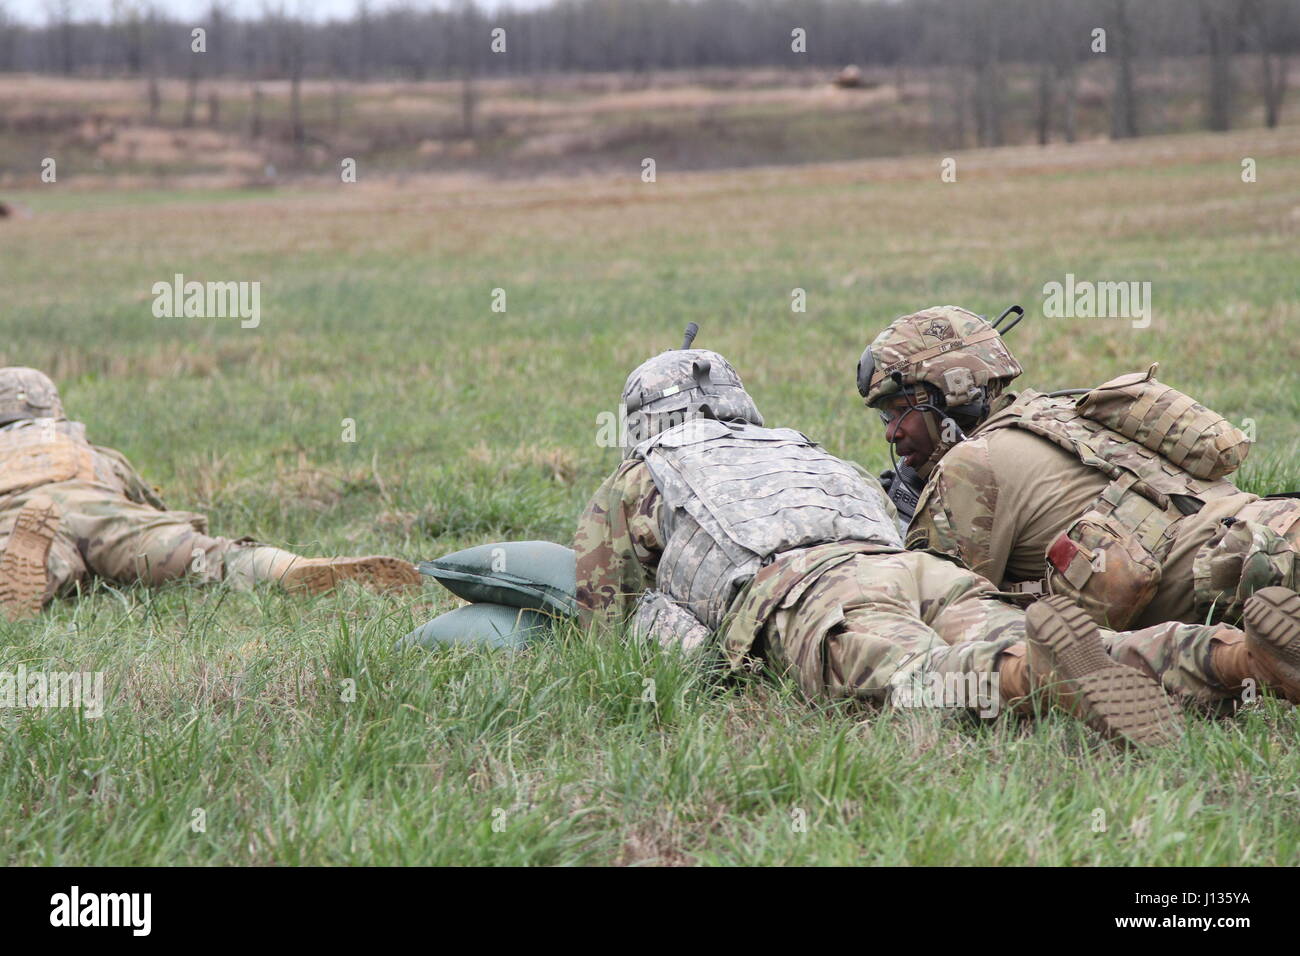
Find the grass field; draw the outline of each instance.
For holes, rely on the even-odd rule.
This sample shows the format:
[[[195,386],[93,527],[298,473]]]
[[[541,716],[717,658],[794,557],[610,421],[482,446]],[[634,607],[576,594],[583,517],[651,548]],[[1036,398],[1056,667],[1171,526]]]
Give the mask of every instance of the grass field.
[[[48,369],[94,441],[123,450],[174,506],[208,513],[217,534],[248,534],[311,554],[389,552],[417,560],[488,540],[546,538],[567,543],[581,505],[619,456],[597,444],[597,415],[614,410],[626,371],[700,322],[699,344],[731,356],[771,424],[796,426],[876,471],[888,461],[877,420],[859,406],[852,369],[865,342],[897,314],[950,302],[990,315],[1019,300],[1031,315],[1010,337],[1032,387],[1092,384],[1159,359],[1162,375],[1259,436],[1242,481],[1252,490],[1300,488],[1297,245],[1300,229],[1300,132],[1293,129],[957,155],[958,182],[940,183],[938,157],[682,175],[662,161],[652,185],[630,164],[625,177],[503,183],[414,181],[273,192],[68,194],[56,186],[11,195],[33,215],[0,221],[1,360]],[[718,686],[669,655],[621,645],[615,635],[566,633],[523,654],[393,652],[400,635],[456,602],[432,585],[416,602],[350,590],[317,601],[176,585],[153,592],[105,587],[78,603],[58,602],[37,620],[0,626],[0,668],[104,671],[109,695],[105,715],[0,710],[0,862],[80,864],[502,863],[1293,864],[1300,860],[1300,720],[1289,705],[1263,700],[1230,720],[1196,719],[1178,749],[1138,757],[1111,752],[1067,720],[978,725],[931,713],[870,713],[804,703],[790,686],[758,676]],[[261,325],[244,330],[237,319],[154,318],[151,285],[179,273],[192,280],[261,281]],[[1153,322],[1042,318],[1043,284],[1076,278],[1152,282]],[[1258,183],[1241,182],[1242,157],[1258,161]],[[807,290],[807,313],[791,313],[792,289]],[[506,312],[492,312],[493,289],[506,290]],[[341,441],[344,418],[356,421],[356,442]]]

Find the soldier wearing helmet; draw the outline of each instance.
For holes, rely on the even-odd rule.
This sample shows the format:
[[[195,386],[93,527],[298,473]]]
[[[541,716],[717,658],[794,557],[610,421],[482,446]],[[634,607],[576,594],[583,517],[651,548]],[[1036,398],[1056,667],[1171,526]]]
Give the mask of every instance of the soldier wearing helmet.
[[[306,558],[250,540],[209,536],[204,515],[167,509],[157,494],[119,452],[87,442],[84,425],[67,419],[55,384],[41,371],[23,367],[0,368],[0,609],[9,620],[38,612],[53,596],[73,593],[95,576],[116,582],[153,584],[184,577],[201,582],[226,580],[239,587],[271,580],[290,590],[325,591],[346,578],[381,587],[416,586],[419,579],[413,564],[381,555],[359,558]]]
[[[1300,502],[1244,494],[1227,477],[1249,449],[1244,436],[1220,416],[1154,378],[1155,367],[1076,394],[1006,391],[1021,369],[996,327],[966,310],[946,305],[901,317],[874,338],[858,363],[857,386],[867,405],[880,413],[891,448],[904,458],[892,477],[891,497],[906,497],[897,475],[912,467],[920,478],[906,544],[952,556],[1006,590],[1067,595],[1105,627],[1139,627],[1161,621],[1239,620],[1251,595],[1264,588],[1292,614],[1300,605],[1294,594],[1300,569]],[[1205,678],[1221,688],[1237,688],[1249,676],[1280,689],[1292,700],[1300,700],[1300,639],[1236,640],[1228,635],[1203,648]],[[1159,676],[1175,668],[1166,646],[1131,647],[1126,661]]]
[[[920,679],[997,675],[997,705],[1019,700],[1033,688],[1057,681],[1073,690],[1071,711],[1108,736],[1145,744],[1168,740],[1178,734],[1179,718],[1157,681],[1108,657],[1133,642],[1197,648],[1231,628],[1172,623],[1135,634],[1103,633],[1069,600],[1042,601],[1028,613],[997,598],[991,583],[941,556],[904,550],[888,501],[875,481],[794,429],[768,428],[733,366],[716,352],[684,347],[649,359],[630,374],[622,396],[630,439],[621,464],[589,501],[575,534],[578,615],[584,624],[629,622],[640,636],[702,655],[715,654],[733,671],[760,661],[794,677],[805,694],[904,704]],[[1300,632],[1300,616],[1286,624]]]

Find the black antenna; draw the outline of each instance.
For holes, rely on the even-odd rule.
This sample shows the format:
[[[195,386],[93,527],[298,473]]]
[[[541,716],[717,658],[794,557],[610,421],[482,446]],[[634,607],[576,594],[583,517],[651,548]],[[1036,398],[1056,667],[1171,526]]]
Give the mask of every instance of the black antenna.
[[[681,347],[683,350],[690,349],[693,342],[700,328],[697,323],[691,322],[686,326],[684,341]]]
[[[1025,313],[1023,308],[1018,305],[1012,305],[1005,310],[991,326],[1003,336],[1023,320]],[[1016,318],[1012,321],[1004,328],[999,328],[1002,322],[1012,313],[1016,313]]]

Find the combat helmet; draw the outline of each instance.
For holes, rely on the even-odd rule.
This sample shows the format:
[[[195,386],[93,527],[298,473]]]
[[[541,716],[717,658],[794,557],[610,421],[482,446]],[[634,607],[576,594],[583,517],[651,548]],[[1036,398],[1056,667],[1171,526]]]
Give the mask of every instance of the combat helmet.
[[[924,476],[947,450],[961,438],[960,429],[973,427],[987,416],[991,401],[1023,370],[1003,341],[1002,333],[1010,330],[1023,316],[1023,309],[1015,305],[992,324],[968,310],[954,306],[938,306],[897,318],[865,349],[857,366],[857,386],[868,408],[897,393],[916,397],[919,411],[934,411],[957,424],[957,438],[942,436],[930,417],[926,419],[936,446],[934,456],[919,470]],[[1013,311],[1018,317],[1000,331],[998,326]]]
[[[23,420],[43,418],[64,419],[65,415],[57,389],[52,380],[39,370],[25,367],[0,367],[0,426]]]
[[[637,445],[687,420],[704,417],[722,421],[742,420],[761,427],[764,421],[735,368],[718,352],[690,347],[699,327],[693,322],[688,327],[682,348],[665,351],[641,364],[628,376],[622,394],[625,442],[624,457],[628,457]]]

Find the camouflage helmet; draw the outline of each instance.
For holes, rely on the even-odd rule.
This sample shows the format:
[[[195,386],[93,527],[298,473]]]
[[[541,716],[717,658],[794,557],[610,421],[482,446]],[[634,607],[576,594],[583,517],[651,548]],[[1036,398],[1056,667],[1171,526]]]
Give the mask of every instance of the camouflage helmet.
[[[911,386],[930,385],[941,395],[950,410],[987,400],[1023,371],[1005,344],[998,330],[978,315],[956,306],[933,307],[896,319],[865,349],[857,369],[858,389],[868,407]]]
[[[42,418],[64,419],[65,415],[57,389],[52,380],[39,370],[25,367],[0,367],[0,426],[23,420]]]
[[[683,348],[664,352],[639,365],[627,378],[622,394],[626,440],[624,456],[628,456],[636,445],[676,425],[694,418],[705,417],[721,420],[742,420],[761,426],[763,419],[751,397],[745,390],[738,372],[721,354],[705,349]]]

